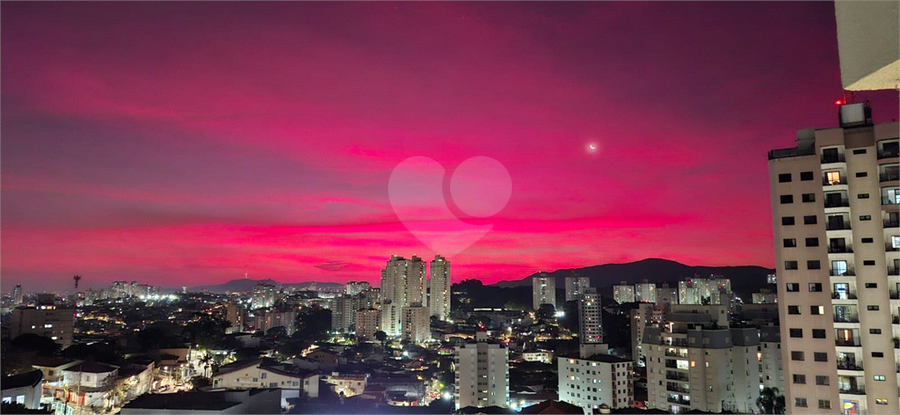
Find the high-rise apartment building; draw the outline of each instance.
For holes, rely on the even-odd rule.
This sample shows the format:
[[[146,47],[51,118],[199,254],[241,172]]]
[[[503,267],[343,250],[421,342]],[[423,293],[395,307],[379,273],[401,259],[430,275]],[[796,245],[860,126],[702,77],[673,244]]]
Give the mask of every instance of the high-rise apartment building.
[[[425,304],[426,298],[425,279],[427,264],[415,255],[410,260],[399,256],[393,255],[382,271],[381,287],[382,307],[382,329],[389,335],[394,336],[402,334],[402,308],[414,303]]]
[[[375,332],[379,331],[380,327],[380,317],[379,310],[371,308],[373,309],[362,309],[356,311],[355,324],[356,337],[360,341],[375,341]]]
[[[635,284],[635,301],[645,303],[657,303],[656,296],[656,284],[649,282],[645,279],[640,282]]]
[[[448,319],[450,314],[451,286],[450,262],[440,255],[436,255],[430,264],[429,295],[429,306],[431,311],[431,315],[436,316],[439,320],[444,321]]]
[[[769,151],[769,172],[776,254],[778,302],[787,412],[795,414],[829,413],[900,414],[898,392],[898,350],[900,293],[900,230],[898,226],[898,206],[900,199],[898,180],[898,122],[872,125],[870,107],[861,103],[839,106],[839,128],[799,130],[796,147]]]
[[[15,306],[22,304],[24,295],[23,296],[23,291],[21,286],[20,284],[16,284],[12,294],[13,304]]]
[[[348,332],[355,328],[355,323],[356,311],[361,308],[361,296],[345,294],[334,297],[333,305],[331,309],[332,313],[332,330],[336,330],[342,332]]]
[[[660,327],[645,327],[643,343],[647,363],[648,407],[680,414],[692,410],[712,412],[731,411],[737,413],[752,413],[757,411],[756,402],[760,392],[759,349],[760,339],[758,329],[750,327],[728,328],[728,312],[725,306],[694,306],[676,305]]]
[[[275,303],[275,299],[276,287],[271,284],[260,282],[253,289],[251,296],[251,308],[256,309],[268,307],[272,307]]]
[[[603,343],[602,317],[601,298],[596,288],[587,288],[581,296],[578,302],[579,322],[579,342],[582,344],[596,344]]]
[[[415,343],[421,343],[431,339],[430,326],[430,309],[414,303],[411,306],[403,307],[402,311],[403,317],[403,339]]]
[[[648,303],[639,303],[635,309],[630,310],[630,324],[632,344],[632,358],[639,367],[644,367],[646,358],[642,342],[644,330],[648,327],[657,326],[663,322],[664,312],[664,306],[660,304]]]
[[[365,281],[350,281],[346,284],[345,291],[346,295],[356,295],[362,293],[370,288],[370,284]]]
[[[16,307],[12,312],[10,328],[10,337],[14,339],[23,334],[33,334],[49,338],[65,348],[71,345],[73,340],[75,317],[75,309],[69,308],[60,308],[51,304],[40,304],[35,307]]]
[[[635,302],[635,295],[634,286],[623,281],[613,286],[613,298],[616,302],[620,304],[627,303],[631,303]]]
[[[226,321],[231,325],[226,330],[226,334],[241,332],[244,330],[246,311],[243,305],[236,301],[234,302],[225,303]]]
[[[573,276],[569,277],[565,277],[565,283],[566,301],[578,301],[584,292],[584,290],[590,287],[590,280],[588,277]]]
[[[456,349],[455,394],[455,401],[456,409],[471,407],[483,407],[496,406],[505,408],[509,406],[509,377],[508,350],[503,344],[487,342],[486,332],[476,332],[476,342],[463,345]]]
[[[532,278],[533,294],[533,309],[538,310],[541,304],[549,304],[556,308],[556,289],[555,278],[544,272],[542,272]]]
[[[629,408],[633,406],[634,394],[632,364],[629,360],[605,354],[597,354],[589,357],[575,358],[558,357],[558,382],[559,400],[582,407],[586,415],[597,413],[601,405],[606,404],[611,409]]]

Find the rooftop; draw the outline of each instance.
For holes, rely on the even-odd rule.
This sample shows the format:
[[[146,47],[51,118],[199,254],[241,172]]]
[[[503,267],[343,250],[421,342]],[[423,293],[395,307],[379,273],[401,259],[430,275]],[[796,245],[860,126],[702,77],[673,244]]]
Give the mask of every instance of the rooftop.
[[[112,372],[118,369],[118,367],[110,365],[94,362],[83,362],[65,369],[63,370],[70,372],[98,373],[105,373]]]
[[[3,390],[25,387],[35,387],[41,383],[43,379],[43,373],[39,370],[33,370],[33,371],[13,376],[3,377],[0,382],[0,386]]]

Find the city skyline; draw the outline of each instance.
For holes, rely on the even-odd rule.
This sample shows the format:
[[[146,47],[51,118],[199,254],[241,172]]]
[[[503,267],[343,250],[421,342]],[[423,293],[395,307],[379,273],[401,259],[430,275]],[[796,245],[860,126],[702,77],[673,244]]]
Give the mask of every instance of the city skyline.
[[[85,289],[125,280],[170,287],[222,282],[249,275],[283,282],[377,280],[386,259],[393,255],[435,256],[401,224],[388,201],[388,179],[394,166],[413,155],[434,158],[450,173],[462,161],[475,156],[493,157],[508,170],[513,184],[510,202],[493,218],[471,219],[451,202],[449,208],[468,223],[494,225],[484,238],[452,258],[454,282],[473,277],[489,283],[560,269],[661,257],[692,265],[775,265],[766,152],[793,146],[797,129],[835,127],[841,88],[833,3],[584,3],[553,5],[538,3],[280,3],[263,5],[186,3],[2,3],[2,228],[2,290],[9,293],[18,282],[27,292],[71,288],[72,275],[83,275]],[[857,93],[857,100],[871,100],[875,124],[897,119],[897,91]]]

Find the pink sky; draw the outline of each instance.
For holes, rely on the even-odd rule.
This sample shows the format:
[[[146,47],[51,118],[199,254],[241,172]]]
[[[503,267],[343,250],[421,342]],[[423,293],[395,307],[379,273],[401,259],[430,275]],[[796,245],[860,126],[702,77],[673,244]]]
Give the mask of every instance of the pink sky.
[[[836,125],[835,99],[841,95],[833,6],[831,2],[695,3],[578,2],[574,3],[346,3],[142,3],[2,2],[2,217],[2,290],[21,282],[27,291],[70,287],[72,274],[81,274],[83,287],[101,287],[118,278],[171,287],[215,283],[248,275],[287,282],[367,280],[377,284],[383,264],[391,254],[433,256],[399,221],[387,197],[390,171],[407,157],[424,156],[438,161],[448,173],[471,156],[488,156],[500,161],[510,174],[513,189],[507,206],[491,218],[472,220],[450,202],[450,210],[469,224],[493,224],[493,229],[473,246],[452,257],[454,281],[475,277],[488,283],[520,278],[537,271],[661,257],[691,264],[773,266],[766,151],[793,145],[796,129]],[[856,95],[872,101],[876,122],[890,121],[898,112],[897,93],[891,91]],[[600,145],[597,154],[585,151],[589,142]]]

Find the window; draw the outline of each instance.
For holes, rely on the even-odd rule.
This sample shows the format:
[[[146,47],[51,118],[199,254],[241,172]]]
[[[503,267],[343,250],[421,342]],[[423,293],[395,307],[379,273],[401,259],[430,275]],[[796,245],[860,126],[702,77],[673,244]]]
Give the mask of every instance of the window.
[[[826,172],[826,183],[830,185],[839,184],[840,184],[840,172],[838,171],[833,171],[829,172]]]
[[[879,306],[877,305],[867,305],[867,310],[870,311],[877,311],[879,310]]]
[[[862,215],[859,217],[860,221],[870,221],[871,219],[871,215]]]
[[[795,238],[788,238],[783,240],[783,245],[785,248],[789,248],[796,247],[797,243]]]
[[[870,238],[862,238],[861,241],[863,243],[873,243],[873,238],[869,237]]]
[[[801,306],[795,305],[789,305],[788,308],[788,314],[798,315],[801,314],[800,307]]]
[[[819,243],[818,238],[806,238],[805,241],[806,246],[809,247],[815,247],[819,246]]]
[[[794,374],[793,377],[793,383],[796,384],[804,384],[806,383],[806,379],[805,375],[799,374]]]
[[[812,336],[813,338],[822,339],[826,338],[826,331],[823,329],[812,329]]]
[[[822,290],[822,284],[820,283],[810,283],[808,284],[809,292],[821,292]]]
[[[816,384],[819,385],[829,385],[829,377],[827,376],[818,376],[817,374],[816,379]]]
[[[811,216],[804,216],[804,224],[808,225],[813,224],[817,224],[817,216],[813,215],[809,215]]]
[[[891,245],[893,249],[900,249],[900,235],[892,235],[891,238]]]
[[[873,378],[873,380],[878,381],[885,381],[885,376],[883,375],[874,375]]]
[[[827,362],[827,353],[821,352],[814,352],[814,361],[821,362]]]
[[[867,177],[867,172],[858,172],[854,175],[859,178],[863,177]]]
[[[786,283],[786,291],[789,292],[798,292],[800,291],[798,283]]]
[[[861,193],[857,195],[858,197],[858,199],[869,199],[869,194],[865,193]]]
[[[866,149],[854,149],[853,152],[854,155],[866,154]]]
[[[864,266],[873,266],[875,265],[875,261],[873,260],[864,260],[863,263]]]
[[[798,328],[792,328],[790,329],[789,330],[789,336],[792,338],[801,338],[803,337],[802,333],[802,329]]]
[[[781,195],[780,198],[780,203],[783,204],[789,204],[793,203],[793,196],[791,195]]]
[[[820,269],[820,261],[818,260],[811,260],[807,261],[807,269],[812,270],[816,270]]]
[[[791,182],[792,180],[791,176],[793,176],[789,173],[778,174],[778,181],[781,183],[787,182]]]
[[[824,306],[818,306],[812,305],[814,306],[810,306],[810,314],[815,315],[820,315],[824,314]]]
[[[804,352],[802,351],[791,351],[791,360],[798,361],[804,361]]]
[[[883,398],[876,398],[876,400],[875,400],[877,405],[888,405],[888,400]]]
[[[874,329],[869,329],[869,333],[872,334],[882,334],[882,333],[881,329],[876,329],[872,328]]]
[[[872,352],[871,354],[873,358],[883,358],[884,356],[883,352]]]
[[[790,226],[795,224],[795,220],[794,217],[789,217],[791,216],[787,217],[783,217],[781,218],[783,227],[784,226]]]
[[[785,269],[788,270],[797,270],[798,268],[798,262],[796,261],[785,261]]]
[[[795,406],[798,407],[807,407],[807,399],[805,398],[795,398]]]
[[[260,375],[261,380],[262,379],[266,379],[267,375],[267,373],[266,372],[262,372]]]
[[[870,288],[877,288],[877,283],[865,283],[865,288],[869,289]]]
[[[830,409],[831,407],[830,400],[819,399],[818,402],[818,408],[821,409]],[[827,383],[823,384],[827,386]],[[826,376],[826,380],[827,382],[827,378]]]
[[[813,173],[812,171],[808,171],[806,172],[802,172],[800,173],[800,177],[801,181],[809,181],[813,180]]]
[[[843,276],[848,272],[848,268],[847,261],[843,260],[839,260],[835,261],[832,261],[832,271],[831,275],[836,276]]]
[[[814,202],[815,200],[815,194],[811,193],[805,193],[801,195],[802,201],[804,203]]]

